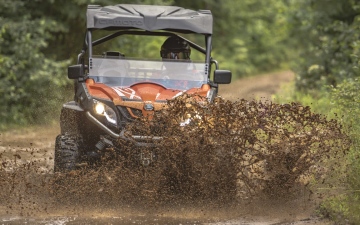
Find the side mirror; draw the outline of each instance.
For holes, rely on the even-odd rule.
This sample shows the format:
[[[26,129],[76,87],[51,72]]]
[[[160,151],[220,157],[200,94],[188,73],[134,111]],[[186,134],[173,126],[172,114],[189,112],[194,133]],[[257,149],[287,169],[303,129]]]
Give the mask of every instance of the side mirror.
[[[214,83],[221,84],[227,84],[231,83],[232,74],[231,71],[225,70],[215,70],[214,73]]]
[[[68,67],[68,78],[71,79],[77,79],[84,76],[84,68],[83,64],[76,64],[78,65],[73,65]]]

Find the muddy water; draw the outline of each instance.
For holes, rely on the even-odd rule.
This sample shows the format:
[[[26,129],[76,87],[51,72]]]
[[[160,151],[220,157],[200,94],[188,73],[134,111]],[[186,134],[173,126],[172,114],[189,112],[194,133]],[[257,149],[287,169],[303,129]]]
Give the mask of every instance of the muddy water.
[[[314,196],[310,186],[317,183],[325,185],[334,181],[332,172],[339,170],[339,163],[349,147],[349,143],[338,122],[313,113],[310,108],[294,103],[281,105],[270,102],[240,100],[236,101],[226,101],[219,98],[214,104],[208,105],[197,104],[192,95],[169,102],[169,108],[152,121],[140,120],[128,127],[129,131],[140,133],[151,133],[165,138],[155,147],[143,150],[156,153],[158,160],[148,167],[138,166],[136,160],[138,152],[132,144],[118,140],[124,146],[122,155],[116,154],[109,148],[104,156],[100,166],[80,169],[66,173],[52,173],[52,155],[46,151],[40,151],[31,145],[21,151],[3,151],[0,169],[0,212],[3,224],[104,224],[222,224],[226,220],[230,224],[278,224],[309,219],[308,208],[312,208]],[[179,126],[185,114],[193,118],[188,125],[183,127]]]

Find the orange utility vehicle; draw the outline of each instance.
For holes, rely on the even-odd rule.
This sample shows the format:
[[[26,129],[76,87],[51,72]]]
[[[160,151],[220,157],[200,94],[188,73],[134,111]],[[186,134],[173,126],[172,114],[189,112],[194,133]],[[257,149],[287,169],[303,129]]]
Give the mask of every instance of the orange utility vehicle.
[[[213,18],[210,10],[202,10],[196,11],[174,6],[166,6],[120,4],[112,6],[89,5],[87,9],[87,25],[83,47],[77,58],[77,64],[68,67],[68,79],[75,79],[75,90],[74,101],[67,102],[63,106],[60,120],[61,134],[56,137],[54,171],[67,171],[100,158],[102,153],[105,149],[112,148],[121,154],[122,146],[118,145],[119,139],[132,140],[137,147],[146,146],[162,137],[152,135],[136,134],[126,135],[126,126],[137,118],[146,117],[151,118],[157,111],[162,110],[167,101],[178,97],[184,94],[193,94],[204,96],[210,103],[218,93],[218,84],[227,84],[231,82],[231,72],[226,70],[220,70],[217,61],[212,58],[211,54],[213,23]],[[156,157],[145,158],[139,152],[138,159],[140,164],[147,165]],[[190,58],[190,52],[199,58],[196,61]],[[196,44],[194,40],[202,40],[204,44]],[[185,120],[178,126],[186,126]],[[163,45],[158,40],[166,41]],[[170,46],[180,44],[180,46]]]

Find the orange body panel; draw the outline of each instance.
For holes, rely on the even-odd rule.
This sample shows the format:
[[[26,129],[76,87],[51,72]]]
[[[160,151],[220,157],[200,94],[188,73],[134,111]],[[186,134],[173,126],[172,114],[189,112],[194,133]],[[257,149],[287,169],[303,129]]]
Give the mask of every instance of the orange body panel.
[[[131,115],[135,117],[129,108],[141,110],[144,116],[149,116],[153,115],[153,112],[163,109],[166,105],[166,101],[178,96],[184,93],[190,94],[194,94],[202,96],[206,96],[210,89],[209,85],[205,84],[200,88],[193,88],[184,92],[185,91],[171,89],[167,89],[159,85],[151,83],[142,83],[134,85],[128,88],[110,87],[104,84],[100,83],[96,83],[91,79],[86,80],[86,85],[91,96],[112,101],[115,105],[127,107]],[[144,103],[151,103],[154,107],[154,111],[148,111],[144,110]],[[129,101],[125,100],[129,98]]]

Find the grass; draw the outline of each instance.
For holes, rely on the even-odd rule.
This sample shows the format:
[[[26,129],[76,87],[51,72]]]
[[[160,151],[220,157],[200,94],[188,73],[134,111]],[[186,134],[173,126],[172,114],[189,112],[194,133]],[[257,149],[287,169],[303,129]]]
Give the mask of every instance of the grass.
[[[280,92],[273,96],[273,101],[279,103],[283,104],[291,102],[298,102],[305,106],[310,106],[313,112],[319,113],[327,116],[328,119],[337,119],[343,126],[343,131],[347,133],[352,142],[351,146],[344,159],[338,163],[338,171],[332,171],[329,188],[321,188],[314,182],[313,184],[317,191],[323,193],[326,197],[319,208],[318,213],[336,222],[336,224],[360,224],[360,147],[360,95],[359,97],[360,83],[358,80],[349,80],[341,84],[336,88],[325,87],[321,90],[311,91],[305,93],[297,91],[293,83],[283,85]],[[345,171],[343,175],[340,171]]]

